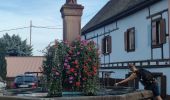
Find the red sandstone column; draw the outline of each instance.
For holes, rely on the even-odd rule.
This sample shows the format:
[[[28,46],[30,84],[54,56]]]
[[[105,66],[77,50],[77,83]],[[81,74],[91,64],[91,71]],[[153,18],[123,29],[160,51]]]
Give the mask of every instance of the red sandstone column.
[[[71,42],[75,40],[80,34],[81,30],[81,20],[82,12],[84,8],[82,5],[77,4],[77,1],[75,0],[66,0],[66,2],[62,7],[60,11],[62,15],[63,21],[63,40],[66,41]]]

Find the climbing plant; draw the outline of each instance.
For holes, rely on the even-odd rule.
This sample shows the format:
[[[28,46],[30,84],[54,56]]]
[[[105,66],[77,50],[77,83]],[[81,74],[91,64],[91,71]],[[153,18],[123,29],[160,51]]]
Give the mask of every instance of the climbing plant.
[[[70,43],[56,41],[54,45],[49,47],[46,54],[46,61],[44,61],[44,67],[43,65],[44,74],[47,76],[49,85],[49,95],[54,96],[52,95],[61,96],[62,91],[78,91],[82,92],[87,95],[95,95],[98,88],[98,77],[99,59],[99,55],[97,47],[96,49],[96,44],[92,41],[82,40],[78,39]]]

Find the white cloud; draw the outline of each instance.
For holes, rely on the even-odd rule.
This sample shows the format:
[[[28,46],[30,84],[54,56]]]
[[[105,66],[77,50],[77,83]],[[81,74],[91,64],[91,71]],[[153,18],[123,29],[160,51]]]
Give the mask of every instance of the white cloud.
[[[61,7],[65,2],[65,0],[1,0],[0,7],[0,23],[1,21],[0,27],[0,31],[5,29],[9,29],[21,27],[29,26],[30,22],[31,19],[33,23],[33,25],[40,26],[51,26],[55,27],[62,28],[62,20],[60,11]],[[39,51],[44,49],[49,43],[55,39],[57,39],[61,40],[62,38],[62,29],[53,30],[43,29],[37,29],[33,28],[32,31],[32,41],[34,52],[33,50],[34,55],[44,55]],[[81,4],[85,7],[83,12],[82,21],[82,26],[84,26],[105,4],[105,3],[110,0],[77,0],[79,4]],[[29,44],[30,34],[29,29],[25,29],[21,30],[11,31],[8,32],[10,35],[15,34],[19,34],[22,38],[22,40],[26,39],[29,41],[27,41]],[[2,37],[2,35],[7,32],[1,32],[0,33],[0,37]]]

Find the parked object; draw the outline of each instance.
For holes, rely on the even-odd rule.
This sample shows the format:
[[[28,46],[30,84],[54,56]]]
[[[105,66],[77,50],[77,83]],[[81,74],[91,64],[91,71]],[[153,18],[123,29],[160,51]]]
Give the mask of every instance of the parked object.
[[[0,76],[0,96],[4,95],[6,87],[6,82],[4,81],[3,80]]]
[[[28,74],[24,74],[26,75],[22,75],[16,76],[13,84],[13,88],[37,88],[38,86],[38,80],[36,76]]]

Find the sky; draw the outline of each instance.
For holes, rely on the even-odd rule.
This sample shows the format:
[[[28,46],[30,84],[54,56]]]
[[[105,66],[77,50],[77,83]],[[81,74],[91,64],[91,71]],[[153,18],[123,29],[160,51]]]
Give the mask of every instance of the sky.
[[[20,36],[22,40],[28,39],[27,40],[27,44],[30,44],[30,30],[29,25],[30,27],[30,21],[32,21],[32,25],[35,26],[39,26],[52,28],[54,29],[36,28],[32,28],[32,34],[31,43],[33,47],[33,55],[36,56],[43,56],[44,54],[42,51],[52,42],[56,39],[58,40],[62,40],[63,36],[62,24],[62,20],[60,10],[62,6],[65,2],[67,0],[0,0],[0,37],[1,37],[6,33],[10,34],[8,35],[14,35],[12,34],[18,35]],[[83,27],[109,0],[77,0],[77,3],[83,5],[84,7],[82,18],[81,26]],[[17,28],[22,28],[25,27],[29,27],[24,29],[9,31],[3,31]]]

